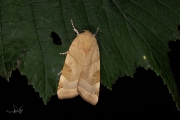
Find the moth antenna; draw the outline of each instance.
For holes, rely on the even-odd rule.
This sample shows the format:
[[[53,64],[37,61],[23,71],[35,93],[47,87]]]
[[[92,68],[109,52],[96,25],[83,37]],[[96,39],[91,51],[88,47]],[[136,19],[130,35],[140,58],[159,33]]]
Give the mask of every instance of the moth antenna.
[[[78,31],[74,26],[72,19],[71,22],[74,32],[76,32],[77,36],[79,33]]]

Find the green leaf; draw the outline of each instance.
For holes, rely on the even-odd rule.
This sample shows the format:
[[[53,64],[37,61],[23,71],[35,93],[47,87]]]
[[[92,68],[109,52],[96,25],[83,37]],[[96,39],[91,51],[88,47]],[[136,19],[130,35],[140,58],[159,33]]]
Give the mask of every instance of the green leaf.
[[[176,103],[177,108],[180,109],[180,98],[177,87],[170,68],[168,56],[169,47],[168,46],[168,41],[179,39],[179,35],[177,28],[180,18],[180,1],[176,0],[155,0],[148,0],[144,1],[140,0],[83,0],[51,0],[47,1],[41,0],[34,0],[30,2],[29,0],[1,0],[0,3],[0,59],[0,74],[8,80],[11,74],[11,71],[16,68],[20,69],[21,74],[26,75],[29,82],[34,88],[39,93],[46,105],[51,96],[56,94],[59,77],[57,74],[61,71],[66,55],[60,55],[59,52],[66,52],[76,35],[73,30],[70,20],[72,19],[76,28],[81,32],[81,30],[89,30],[93,33],[95,33],[96,29],[100,28],[97,37],[100,51],[101,63],[101,83],[110,89],[119,76],[123,76],[125,75],[133,77],[136,68],[140,66],[146,69],[151,69],[155,71],[157,75],[161,76],[164,82],[167,86],[171,95]],[[56,45],[54,44],[50,35],[53,31],[59,34],[63,42],[61,46]]]

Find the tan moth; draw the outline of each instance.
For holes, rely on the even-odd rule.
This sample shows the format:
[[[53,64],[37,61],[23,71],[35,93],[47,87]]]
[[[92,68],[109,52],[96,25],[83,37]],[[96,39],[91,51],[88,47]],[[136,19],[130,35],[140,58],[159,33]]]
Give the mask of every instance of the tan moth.
[[[59,99],[65,99],[72,98],[78,95],[79,95],[85,100],[91,104],[96,105],[98,101],[100,86],[100,56],[99,49],[95,35],[97,34],[98,28],[95,34],[93,34],[87,30],[86,31],[85,29],[83,33],[79,33],[77,29],[74,26],[72,20],[71,21],[73,29],[77,34],[77,36],[73,41],[67,53],[67,54],[61,74],[58,87],[57,94]]]

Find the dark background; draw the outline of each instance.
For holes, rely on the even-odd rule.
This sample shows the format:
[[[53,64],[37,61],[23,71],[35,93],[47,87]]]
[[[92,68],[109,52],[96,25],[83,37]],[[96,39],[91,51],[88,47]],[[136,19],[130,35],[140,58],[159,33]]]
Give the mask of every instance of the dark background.
[[[178,111],[173,101],[172,97],[169,93],[166,85],[164,85],[163,80],[152,71],[150,70],[145,70],[142,68],[138,68],[134,76],[134,79],[126,76],[120,78],[113,86],[112,91],[109,90],[101,84],[99,100],[98,104],[95,107],[86,102],[79,96],[78,97],[66,100],[59,100],[56,96],[52,96],[51,100],[45,106],[38,93],[36,93],[31,85],[29,85],[25,76],[21,76],[18,70],[13,71],[9,83],[4,78],[0,77],[0,120],[10,119],[14,118],[33,119],[42,119],[46,118],[62,120],[67,119],[117,119],[126,120],[128,119],[133,120],[137,119],[138,120],[180,120],[180,111]],[[180,41],[178,40],[175,42],[170,42],[169,46],[171,50],[169,53],[170,64],[177,84],[180,92],[180,71],[179,73],[180,65]],[[13,110],[13,105],[15,105],[19,108],[21,105],[23,110],[21,114],[17,113],[7,113],[6,110]],[[40,116],[40,118],[36,117]]]

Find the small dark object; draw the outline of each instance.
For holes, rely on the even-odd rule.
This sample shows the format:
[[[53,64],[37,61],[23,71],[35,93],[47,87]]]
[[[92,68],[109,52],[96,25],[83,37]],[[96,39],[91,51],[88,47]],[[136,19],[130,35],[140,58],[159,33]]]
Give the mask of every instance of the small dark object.
[[[61,39],[58,34],[54,33],[56,32],[51,32],[51,36],[53,39],[54,44],[59,45],[63,44],[62,43]]]

